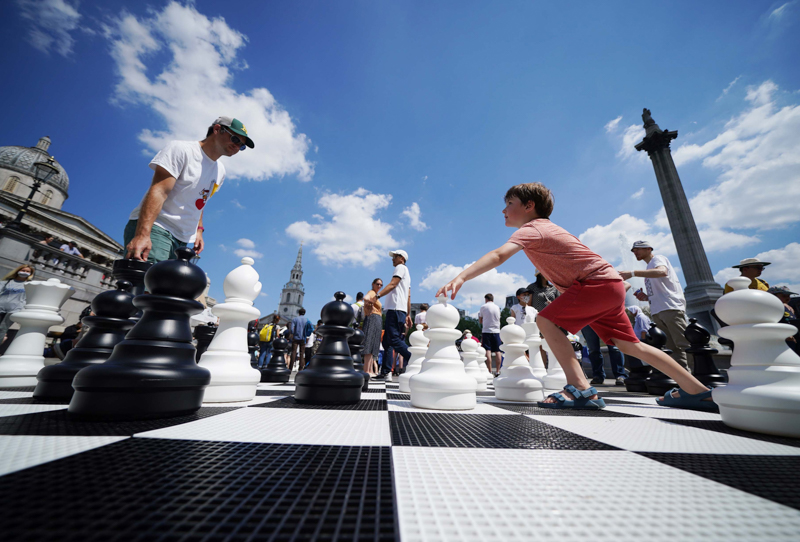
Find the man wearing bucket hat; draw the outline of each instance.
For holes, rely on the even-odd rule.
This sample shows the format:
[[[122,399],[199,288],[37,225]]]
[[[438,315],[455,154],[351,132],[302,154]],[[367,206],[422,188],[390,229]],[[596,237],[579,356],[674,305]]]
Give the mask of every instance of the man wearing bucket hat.
[[[786,286],[777,286],[768,288],[768,293],[775,295],[784,305],[784,314],[779,323],[784,323],[794,325],[797,329],[797,333],[793,336],[788,337],[786,340],[787,345],[796,353],[800,353],[800,327],[796,327],[798,323],[795,310],[790,304],[791,295],[798,295]]]
[[[385,378],[391,371],[395,349],[403,358],[403,368],[408,361],[411,355],[404,340],[404,326],[411,327],[412,323],[410,316],[410,274],[406,265],[408,258],[407,252],[403,250],[394,250],[389,253],[394,266],[393,276],[390,282],[376,295],[375,299],[386,298],[383,303],[386,313],[383,342],[384,352],[382,366],[379,378]]]
[[[740,264],[732,266],[732,268],[738,268],[742,277],[750,278],[751,282],[749,288],[765,291],[769,291],[769,284],[764,280],[759,278],[764,268],[771,263],[761,261],[757,258],[746,258],[740,261]],[[724,289],[724,295],[734,290],[730,286],[726,285]]]
[[[667,335],[667,348],[673,351],[672,358],[686,369],[689,369],[686,349],[691,346],[684,334],[687,325],[685,314],[686,303],[682,287],[676,273],[669,260],[666,256],[653,254],[653,247],[649,242],[642,240],[635,242],[631,250],[638,261],[645,261],[647,265],[646,270],[619,271],[624,281],[632,277],[639,277],[644,278],[646,294],[640,291],[635,292],[634,296],[641,301],[649,301],[652,321]]]
[[[197,254],[204,249],[202,216],[205,203],[221,186],[225,177],[225,167],[218,159],[223,156],[233,156],[247,148],[254,149],[254,144],[242,122],[237,119],[223,116],[216,119],[208,129],[206,137],[201,141],[172,141],[155,156],[149,166],[155,171],[151,184],[143,199],[131,213],[124,232],[124,243],[126,247],[126,257],[155,262],[175,258],[175,250],[192,242]]]

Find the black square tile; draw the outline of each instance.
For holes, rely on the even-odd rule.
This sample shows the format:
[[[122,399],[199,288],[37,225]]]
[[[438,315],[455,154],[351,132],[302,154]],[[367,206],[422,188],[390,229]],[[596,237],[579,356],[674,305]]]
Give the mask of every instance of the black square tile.
[[[587,438],[539,421],[520,416],[472,414],[414,413],[389,411],[392,442],[393,446],[410,446],[521,449],[534,449],[617,450],[618,448]]]
[[[194,414],[170,418],[150,420],[114,422],[80,420],[68,414],[66,408],[61,410],[12,416],[0,417],[0,435],[31,435],[54,436],[131,436],[137,433],[154,430],[190,422],[231,411],[242,407],[203,407]]]
[[[0,399],[0,405],[7,404],[19,404],[52,405],[68,405],[70,401],[69,399],[60,400],[56,399],[49,399],[44,401],[40,400],[37,400],[32,397],[23,397],[21,398],[16,398]]]
[[[599,410],[587,410],[555,409],[538,407],[534,404],[517,404],[490,402],[486,402],[485,404],[526,415],[551,416],[588,417],[639,417],[631,414],[613,412],[605,409]]]
[[[766,499],[800,510],[800,456],[735,455],[731,454],[692,454],[637,452],[641,455],[668,465]]]
[[[751,439],[794,447],[800,447],[800,439],[757,433],[734,428],[725,425],[722,421],[708,420],[686,420],[664,419],[664,421],[671,423],[708,430],[731,435],[749,438]]]
[[[8,387],[0,388],[0,391],[7,392],[32,392],[35,390],[35,386],[29,386],[25,387]]]
[[[386,399],[376,399],[362,398],[358,403],[350,405],[315,405],[298,403],[294,397],[287,397],[280,400],[250,406],[250,408],[286,408],[301,409],[324,410],[342,410],[365,411],[384,411],[388,410]]]
[[[387,392],[387,399],[392,400],[410,400],[410,394],[400,393],[391,392]]]
[[[295,392],[292,390],[276,390],[264,389],[260,389],[256,391],[256,396],[292,396]]]
[[[292,445],[134,438],[0,477],[0,522],[5,540],[68,541],[151,540],[213,541],[268,540],[279,541],[310,540],[395,541],[397,536],[390,448]]]

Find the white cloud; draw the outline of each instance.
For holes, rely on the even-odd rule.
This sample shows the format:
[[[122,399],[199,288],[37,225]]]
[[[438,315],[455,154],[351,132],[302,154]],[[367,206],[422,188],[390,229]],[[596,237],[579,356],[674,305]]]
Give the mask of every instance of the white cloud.
[[[257,251],[249,249],[235,249],[234,252],[235,255],[241,258],[248,257],[255,259],[259,259],[263,257],[263,254]]]
[[[28,34],[31,45],[43,52],[48,53],[52,50],[64,57],[69,56],[72,52],[75,41],[70,33],[77,29],[81,16],[77,9],[77,2],[73,5],[65,0],[17,0],[22,18],[30,22],[30,26]]]
[[[641,189],[640,189],[630,196],[631,199],[640,199],[644,195],[645,189],[643,186]]]
[[[348,294],[346,294],[344,299],[343,300],[344,302],[352,304],[354,301],[353,297]],[[328,300],[330,301],[334,301],[336,300],[334,296],[333,296]]]
[[[768,19],[780,20],[786,12],[788,6],[789,6],[795,2],[787,2],[770,12]]]
[[[237,244],[241,247],[247,249],[254,249],[256,245],[255,246],[255,242],[249,239],[245,238],[240,238],[242,239],[237,240]]]
[[[622,131],[620,148],[617,153],[617,157],[626,160],[635,158],[641,161],[646,161],[647,154],[636,150],[635,145],[639,143],[645,136],[645,130],[641,125],[635,124],[629,126]]]
[[[788,243],[785,247],[770,250],[759,253],[754,256],[762,261],[771,262],[769,266],[765,267],[761,277],[773,286],[787,286],[794,291],[800,291],[800,242]],[[740,275],[739,270],[728,267],[717,272],[714,277],[717,282],[724,285],[729,279]]]
[[[503,307],[505,303],[505,296],[514,295],[518,288],[527,286],[530,282],[523,276],[513,273],[500,272],[495,268],[486,273],[464,284],[458,294],[455,301],[461,307],[468,309],[478,307],[484,303],[484,295],[492,292],[496,304]],[[461,267],[450,264],[441,264],[437,267],[427,269],[426,274],[420,283],[420,289],[424,291],[430,291],[433,296],[438,289],[446,284],[474,262]]]
[[[621,115],[616,118],[610,121],[604,126],[606,133],[610,133],[616,131],[621,120],[622,120],[622,116]]]
[[[406,208],[402,211],[401,216],[408,218],[410,227],[418,231],[424,231],[429,227],[421,219],[421,211],[417,202],[413,202],[410,207]]]
[[[734,85],[740,80],[742,76],[740,75],[730,82],[730,84],[724,89],[723,89],[722,93],[717,99],[717,101],[719,101],[726,95],[727,95]]]
[[[296,222],[286,227],[286,233],[294,239],[305,242],[312,247],[312,253],[316,255],[323,264],[364,266],[370,268],[383,259],[389,264],[388,251],[397,247],[398,243],[391,235],[391,226],[376,217],[377,213],[390,205],[393,196],[385,194],[375,194],[363,188],[359,189],[349,195],[326,193],[319,199],[318,204],[331,219],[317,224],[311,224],[305,221]]]
[[[149,16],[140,19],[125,12],[104,30],[111,43],[111,52],[120,79],[114,92],[117,103],[130,103],[149,107],[163,119],[167,128],[162,131],[145,130],[138,136],[151,152],[156,152],[172,139],[195,140],[203,137],[212,121],[219,115],[235,116],[244,123],[256,146],[254,150],[246,150],[229,159],[223,158],[229,177],[262,180],[276,176],[295,175],[302,181],[310,181],[314,174],[314,165],[306,158],[311,142],[306,135],[297,133],[293,120],[267,89],[262,87],[239,93],[232,86],[232,71],[247,68],[246,62],[236,56],[246,43],[247,37],[229,26],[221,16],[211,19],[197,11],[193,4],[183,5],[173,0],[160,11],[151,11]],[[162,65],[158,63],[165,55],[155,55],[159,50],[169,57]]]
[[[237,199],[230,200],[232,201],[230,202],[233,203],[236,208],[241,209],[246,209],[246,207],[240,203]]]
[[[268,294],[267,294],[262,291],[262,292],[259,293],[259,296],[266,297],[268,297]]]

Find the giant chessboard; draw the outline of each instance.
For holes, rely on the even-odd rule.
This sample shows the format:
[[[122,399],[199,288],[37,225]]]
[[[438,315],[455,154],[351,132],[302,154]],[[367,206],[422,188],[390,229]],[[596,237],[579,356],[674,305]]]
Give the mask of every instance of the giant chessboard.
[[[356,406],[318,407],[295,403],[292,385],[259,384],[257,398],[246,404],[206,404],[194,415],[162,420],[115,423],[82,422],[69,418],[65,404],[37,404],[31,399],[33,387],[0,390],[0,538],[6,541],[253,541],[326,540],[379,541],[642,540],[797,540],[800,535],[800,440],[737,431],[722,424],[719,415],[658,407],[651,396],[631,394],[613,386],[600,389],[609,407],[600,412],[547,410],[530,405],[497,401],[492,391],[479,393],[477,409],[461,413],[415,409],[396,383],[374,383]]]

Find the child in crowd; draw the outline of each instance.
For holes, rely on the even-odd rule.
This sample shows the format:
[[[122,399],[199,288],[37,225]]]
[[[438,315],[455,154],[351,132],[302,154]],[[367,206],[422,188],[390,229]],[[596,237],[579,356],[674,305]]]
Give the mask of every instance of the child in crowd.
[[[504,245],[486,254],[439,290],[437,296],[452,293],[452,300],[465,282],[499,266],[522,249],[533,264],[562,294],[538,313],[537,322],[539,329],[566,373],[568,384],[561,393],[555,393],[539,403],[540,407],[563,409],[604,409],[605,404],[583,374],[571,344],[559,327],[575,334],[588,324],[606,344],[614,344],[625,354],[639,358],[674,379],[680,387],[670,391],[657,401],[659,405],[707,411],[719,411],[711,397],[711,391],[665,353],[639,341],[632,329],[625,312],[625,289],[621,275],[607,262],[566,231],[549,220],[555,204],[550,190],[540,183],[527,183],[514,186],[507,191],[503,212],[506,226],[518,229]]]

